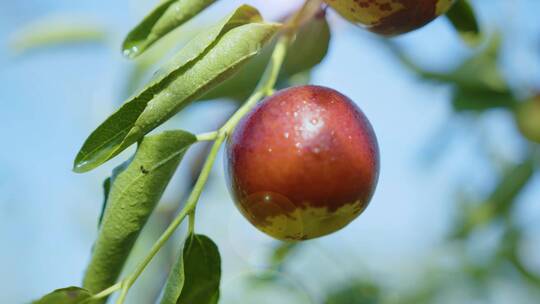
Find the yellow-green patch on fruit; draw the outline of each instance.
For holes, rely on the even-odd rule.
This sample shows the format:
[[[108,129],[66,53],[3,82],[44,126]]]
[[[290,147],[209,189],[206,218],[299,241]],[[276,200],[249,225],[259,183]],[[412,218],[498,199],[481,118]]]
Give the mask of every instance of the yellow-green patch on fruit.
[[[365,26],[369,30],[376,33],[388,36],[399,35],[420,28],[433,20],[437,17],[447,12],[454,2],[454,0],[324,0],[328,4],[342,16],[351,22]]]

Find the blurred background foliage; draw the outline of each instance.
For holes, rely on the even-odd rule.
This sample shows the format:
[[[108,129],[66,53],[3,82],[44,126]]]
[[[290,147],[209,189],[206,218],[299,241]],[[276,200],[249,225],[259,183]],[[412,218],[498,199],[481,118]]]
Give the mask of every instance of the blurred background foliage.
[[[371,119],[381,142],[382,164],[381,183],[369,209],[356,222],[334,236],[303,243],[278,243],[259,233],[239,216],[228,198],[219,167],[199,206],[200,228],[218,243],[225,264],[221,303],[313,303],[338,304],[408,303],[540,303],[540,183],[538,172],[540,161],[540,23],[536,20],[540,5],[536,0],[472,1],[483,35],[471,35],[471,21],[453,25],[462,30],[462,41],[444,17],[418,31],[395,39],[381,39],[345,22],[332,12],[302,30],[286,61],[280,87],[311,82],[336,88],[357,101]],[[0,265],[1,303],[24,303],[60,286],[77,285],[89,255],[100,206],[100,182],[114,163],[85,177],[70,173],[71,160],[88,131],[152,77],[161,63],[200,29],[212,22],[224,9],[230,10],[241,1],[222,2],[169,36],[132,63],[122,60],[119,47],[122,35],[154,5],[148,1],[131,0],[117,3],[30,1],[0,3],[1,62],[5,67],[0,74],[2,85],[2,151],[0,155]],[[184,128],[194,132],[211,130],[220,125],[253,88],[269,56],[270,47],[232,78],[168,123],[164,128]],[[190,153],[138,242],[127,269],[144,254],[174,216],[199,171],[209,146],[200,145]],[[176,240],[168,244],[134,288],[128,303],[154,303],[158,298],[183,236],[179,234]],[[299,1],[246,1],[260,8],[269,19],[282,20]],[[468,7],[457,7],[449,13],[473,18]]]

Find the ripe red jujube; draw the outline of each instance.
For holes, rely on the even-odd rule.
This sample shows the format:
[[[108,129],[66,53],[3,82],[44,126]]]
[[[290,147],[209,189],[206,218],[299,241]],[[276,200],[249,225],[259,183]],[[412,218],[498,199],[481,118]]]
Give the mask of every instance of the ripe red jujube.
[[[332,89],[316,86],[301,86],[280,91],[263,101],[240,121],[229,139],[227,146],[226,162],[230,191],[239,210],[255,227],[273,237],[283,240],[304,240],[326,235],[343,228],[359,215],[367,207],[377,183],[379,168],[379,155],[376,137],[368,120],[356,105],[347,97]]]
[[[454,0],[324,0],[329,5],[345,18],[354,23],[361,24],[371,31],[382,35],[391,36],[408,32],[420,28],[433,20],[437,17],[447,12],[454,2]]]

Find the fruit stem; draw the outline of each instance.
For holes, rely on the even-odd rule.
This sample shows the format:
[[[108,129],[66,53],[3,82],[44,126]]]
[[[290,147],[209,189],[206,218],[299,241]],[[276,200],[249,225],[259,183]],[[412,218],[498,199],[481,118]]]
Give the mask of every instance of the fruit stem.
[[[194,234],[195,228],[195,214],[196,208],[194,208],[192,212],[189,215],[189,220],[188,231],[190,235],[193,234]]]
[[[118,290],[122,288],[122,282],[119,282],[102,291],[96,294],[81,303],[92,303],[92,301],[98,300],[106,297]]]
[[[213,131],[211,132],[203,133],[196,135],[197,141],[212,141],[216,139],[218,135],[218,133],[217,131]]]
[[[241,108],[237,110],[229,120],[220,128],[218,136],[226,136],[231,133],[234,128],[240,120],[246,114],[263,98],[272,95],[276,84],[289,47],[295,37],[298,27],[313,18],[320,8],[321,0],[306,0],[301,8],[285,23],[283,32],[275,46],[270,61],[265,70],[253,94],[248,99]]]
[[[278,41],[274,49],[269,63],[256,89],[240,109],[238,109],[222,127],[218,131],[201,134],[197,136],[198,141],[214,141],[210,152],[206,159],[201,172],[184,207],[163,233],[153,246],[148,254],[136,268],[133,273],[120,282],[105,290],[102,293],[108,292],[113,286],[117,289],[122,288],[121,292],[116,304],[123,304],[130,288],[135,282],[147,266],[187,216],[194,219],[196,206],[212,169],[222,144],[243,116],[247,114],[261,99],[272,94],[282,66],[286,56],[287,50],[294,37],[299,26],[314,16],[320,6],[321,0],[306,0],[304,4],[287,22],[285,28]],[[192,232],[194,221],[190,219],[190,232]]]

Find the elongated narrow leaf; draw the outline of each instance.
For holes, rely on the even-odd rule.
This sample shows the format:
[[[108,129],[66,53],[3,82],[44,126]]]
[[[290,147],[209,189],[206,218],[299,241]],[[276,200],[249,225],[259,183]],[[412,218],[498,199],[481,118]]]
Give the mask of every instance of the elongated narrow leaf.
[[[283,66],[282,72],[280,76],[279,83],[287,83],[288,78],[299,73],[306,72],[321,62],[327,54],[331,38],[329,25],[323,10],[314,17],[300,27],[294,41],[289,47]],[[201,97],[202,100],[222,98],[232,98],[240,101],[246,99],[256,86],[269,60],[276,41],[274,40],[265,47],[263,51],[241,69],[238,73]]]
[[[478,22],[473,8],[469,1],[470,0],[458,0],[448,12],[446,15],[456,30],[460,35],[464,41],[468,44],[472,46],[476,46],[481,40],[481,36],[480,27]]]
[[[168,278],[161,304],[186,304],[190,303],[205,304],[217,304],[219,299],[219,289],[221,274],[221,261],[218,249],[211,239],[203,235],[191,234],[185,242],[183,249]]]
[[[116,155],[177,113],[195,99],[229,77],[245,62],[256,55],[267,41],[271,38],[280,26],[276,24],[258,23],[248,23],[259,15],[257,11],[248,6],[242,6],[223,23],[201,34],[194,39],[167,64],[153,81],[137,95],[127,101],[118,111],[113,114],[92,133],[83,145],[76,158],[74,168],[75,172],[84,172],[93,169]]]
[[[93,292],[98,292],[114,284],[140,232],[164,191],[187,149],[196,141],[196,136],[183,131],[168,131],[161,134],[145,137],[139,146],[133,158],[126,167],[113,178],[103,218],[93,251],[90,263],[83,281],[83,287]]]
[[[31,303],[35,304],[81,304],[92,296],[88,290],[77,287],[68,287],[66,288],[58,289],[46,295],[40,299]]]
[[[84,43],[85,44],[105,44],[107,36],[107,34],[103,26],[92,21],[88,18],[84,16],[80,16],[76,19],[72,17],[64,16],[49,16],[24,26],[13,33],[13,37],[10,42],[10,46],[17,54],[21,54],[43,48],[61,46],[67,46]]]
[[[133,58],[141,54],[150,46],[158,40],[173,30],[191,19],[207,7],[217,0],[167,0],[162,2],[129,33],[123,43],[123,52],[128,58]]]

